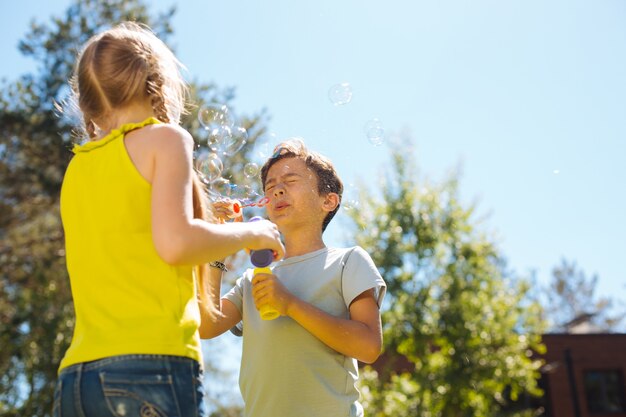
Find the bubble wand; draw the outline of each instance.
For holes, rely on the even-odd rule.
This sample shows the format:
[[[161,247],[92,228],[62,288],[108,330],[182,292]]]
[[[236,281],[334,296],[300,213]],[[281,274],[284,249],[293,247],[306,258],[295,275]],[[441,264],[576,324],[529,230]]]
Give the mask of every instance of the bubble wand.
[[[238,200],[232,200],[230,207],[230,214],[228,214],[228,218],[240,218],[243,214],[243,208],[248,207],[263,207],[269,203],[269,197],[264,197],[257,202],[251,202],[247,204],[242,204],[242,202]],[[262,218],[259,218],[255,220],[262,219]]]

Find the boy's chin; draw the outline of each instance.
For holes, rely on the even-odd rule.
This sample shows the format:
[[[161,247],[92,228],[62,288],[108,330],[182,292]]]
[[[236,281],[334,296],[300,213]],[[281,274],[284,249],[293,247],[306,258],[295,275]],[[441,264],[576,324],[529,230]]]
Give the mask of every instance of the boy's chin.
[[[289,230],[294,224],[293,220],[288,217],[290,216],[277,216],[269,219],[271,221],[276,225],[279,231],[279,232],[284,233],[284,231]]]
[[[268,220],[277,225],[280,230],[281,225],[285,223],[289,220],[285,218],[287,217],[285,216],[280,215],[274,216],[272,216],[268,215]]]

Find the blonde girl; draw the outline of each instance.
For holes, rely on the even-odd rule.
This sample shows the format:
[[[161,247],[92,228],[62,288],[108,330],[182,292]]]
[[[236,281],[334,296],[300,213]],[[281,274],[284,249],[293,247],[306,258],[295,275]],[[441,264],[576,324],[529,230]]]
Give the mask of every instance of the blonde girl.
[[[218,296],[209,292],[211,280],[219,280],[224,266],[219,260],[244,248],[272,248],[280,259],[284,252],[276,226],[267,221],[250,223],[221,223],[207,221],[204,194],[192,166],[193,138],[178,124],[185,107],[186,85],[179,72],[180,64],[172,53],[147,27],[132,23],[125,23],[90,38],[78,57],[72,86],[89,140],[73,148],[74,156],[66,171],[61,192],[61,212],[66,242],[66,257],[76,316],[73,339],[60,365],[54,404],[54,416],[169,416],[204,416],[200,335],[210,331],[218,313],[210,300]]]

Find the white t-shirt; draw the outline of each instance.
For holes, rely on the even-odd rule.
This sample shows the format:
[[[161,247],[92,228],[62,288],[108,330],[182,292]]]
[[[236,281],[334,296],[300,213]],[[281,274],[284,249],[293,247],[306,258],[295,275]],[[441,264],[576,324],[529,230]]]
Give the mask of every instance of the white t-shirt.
[[[243,318],[243,349],[239,380],[240,388],[245,404],[245,417],[358,417],[363,416],[363,409],[358,401],[359,393],[355,385],[358,375],[357,361],[330,348],[289,317],[282,316],[272,321],[262,320],[252,298],[251,288],[252,270],[248,269],[224,297],[238,308]],[[374,289],[380,307],[387,287],[371,258],[361,247],[345,248],[327,248],[281,261],[272,268],[274,274],[289,291],[299,298],[336,317],[349,319],[349,305],[356,297],[368,289]]]

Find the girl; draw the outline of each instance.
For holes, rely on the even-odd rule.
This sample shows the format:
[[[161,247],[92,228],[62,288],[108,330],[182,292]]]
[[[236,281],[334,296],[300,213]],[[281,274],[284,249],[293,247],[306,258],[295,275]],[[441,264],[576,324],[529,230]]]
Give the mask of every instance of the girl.
[[[205,416],[201,382],[202,363],[199,328],[208,332],[218,313],[210,302],[197,302],[209,300],[208,280],[219,276],[224,268],[219,260],[244,248],[254,249],[271,248],[279,259],[284,252],[276,226],[269,222],[215,224],[204,219],[206,210],[201,187],[192,166],[193,138],[178,125],[185,104],[186,86],[179,72],[180,64],[169,49],[149,30],[134,23],[125,23],[91,38],[78,58],[72,86],[90,141],[73,147],[74,156],[66,171],[61,192],[61,213],[66,241],[66,256],[76,315],[76,322],[72,342],[60,365],[54,404],[54,416]]]

